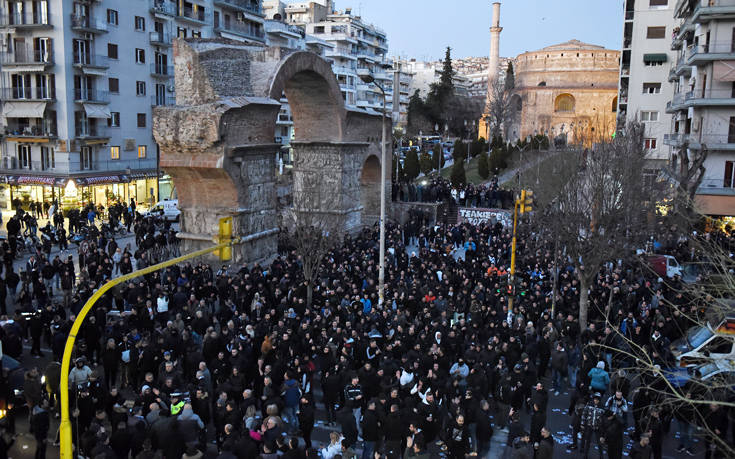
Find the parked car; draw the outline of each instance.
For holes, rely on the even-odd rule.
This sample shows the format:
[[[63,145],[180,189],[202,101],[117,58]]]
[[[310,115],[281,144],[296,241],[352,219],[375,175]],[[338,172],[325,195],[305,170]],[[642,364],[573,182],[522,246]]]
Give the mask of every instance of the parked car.
[[[716,326],[709,325],[691,327],[683,337],[671,343],[670,348],[672,355],[676,358],[679,367],[687,367],[724,359],[729,360],[735,360],[735,316],[728,316]]]
[[[681,368],[664,369],[664,374],[667,380],[673,387],[683,389],[687,388],[693,391],[704,388],[709,387],[731,388],[735,387],[735,362],[728,359],[721,359],[700,365]]]
[[[178,200],[163,200],[165,201],[160,201],[154,205],[146,215],[147,216],[151,215],[160,216],[165,220],[170,221],[178,221],[180,217],[181,212],[178,207]]]

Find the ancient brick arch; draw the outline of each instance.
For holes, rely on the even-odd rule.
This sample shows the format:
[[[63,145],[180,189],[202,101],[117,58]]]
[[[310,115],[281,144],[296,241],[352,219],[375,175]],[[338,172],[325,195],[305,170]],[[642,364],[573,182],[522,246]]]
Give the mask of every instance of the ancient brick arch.
[[[335,77],[328,63],[315,54],[268,47],[254,47],[224,40],[199,39],[179,40],[174,43],[176,106],[156,107],[154,114],[154,135],[159,146],[161,168],[171,175],[177,188],[182,215],[180,236],[187,251],[209,245],[222,216],[233,216],[235,234],[246,241],[233,252],[236,263],[266,260],[276,254],[278,227],[278,212],[275,185],[275,155],[281,145],[274,143],[277,116],[281,105],[279,100],[285,93],[292,110],[295,129],[293,183],[293,206],[297,210],[327,217],[346,232],[361,228],[363,209],[360,178],[363,165],[370,155],[380,155],[381,117],[361,110],[346,109]]]

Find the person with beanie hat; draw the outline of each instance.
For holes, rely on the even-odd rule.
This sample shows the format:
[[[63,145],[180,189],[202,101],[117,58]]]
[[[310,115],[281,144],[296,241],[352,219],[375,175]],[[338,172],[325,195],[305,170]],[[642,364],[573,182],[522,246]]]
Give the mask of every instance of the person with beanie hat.
[[[591,369],[588,373],[590,380],[590,385],[593,391],[597,391],[604,395],[608,387],[610,382],[610,378],[608,372],[604,370],[606,364],[602,361],[599,361],[596,366],[597,367]]]

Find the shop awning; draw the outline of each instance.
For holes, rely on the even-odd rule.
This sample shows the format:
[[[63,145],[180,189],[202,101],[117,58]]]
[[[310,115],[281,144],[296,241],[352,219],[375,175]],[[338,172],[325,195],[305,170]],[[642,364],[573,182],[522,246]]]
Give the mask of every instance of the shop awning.
[[[90,186],[111,184],[118,183],[125,183],[129,181],[129,177],[126,175],[106,175],[104,176],[76,177],[73,179],[77,186]]]
[[[4,176],[5,182],[11,185],[34,185],[47,186],[64,187],[68,179],[65,177],[41,176],[18,176],[8,175]]]
[[[714,79],[717,81],[721,81],[730,82],[735,81],[735,61],[714,61]]]
[[[23,73],[41,73],[45,71],[45,66],[48,64],[30,65],[14,65],[10,64],[2,67],[2,72]]]
[[[86,75],[103,76],[107,75],[107,68],[103,68],[93,67],[83,66],[82,68],[82,72]]]
[[[644,54],[643,59],[644,62],[666,62],[667,60],[667,54],[663,53],[653,53],[649,54]]]
[[[84,108],[88,118],[99,118],[110,119],[111,115],[109,107],[106,105],[84,103]]]
[[[3,116],[13,118],[43,118],[45,109],[47,104],[46,102],[30,101],[19,101],[15,100],[13,101],[8,101],[3,104]]]

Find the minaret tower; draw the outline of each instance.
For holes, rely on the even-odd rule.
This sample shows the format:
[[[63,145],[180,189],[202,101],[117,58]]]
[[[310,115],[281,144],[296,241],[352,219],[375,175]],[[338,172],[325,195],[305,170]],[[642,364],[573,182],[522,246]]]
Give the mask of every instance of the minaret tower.
[[[490,29],[491,34],[490,51],[488,75],[488,85],[486,101],[485,112],[479,123],[478,136],[490,141],[490,128],[489,119],[490,105],[493,91],[492,90],[493,85],[498,76],[498,70],[500,58],[499,48],[500,44],[500,34],[502,30],[500,26],[500,9],[501,3],[497,1],[492,3],[493,8],[491,28]]]

